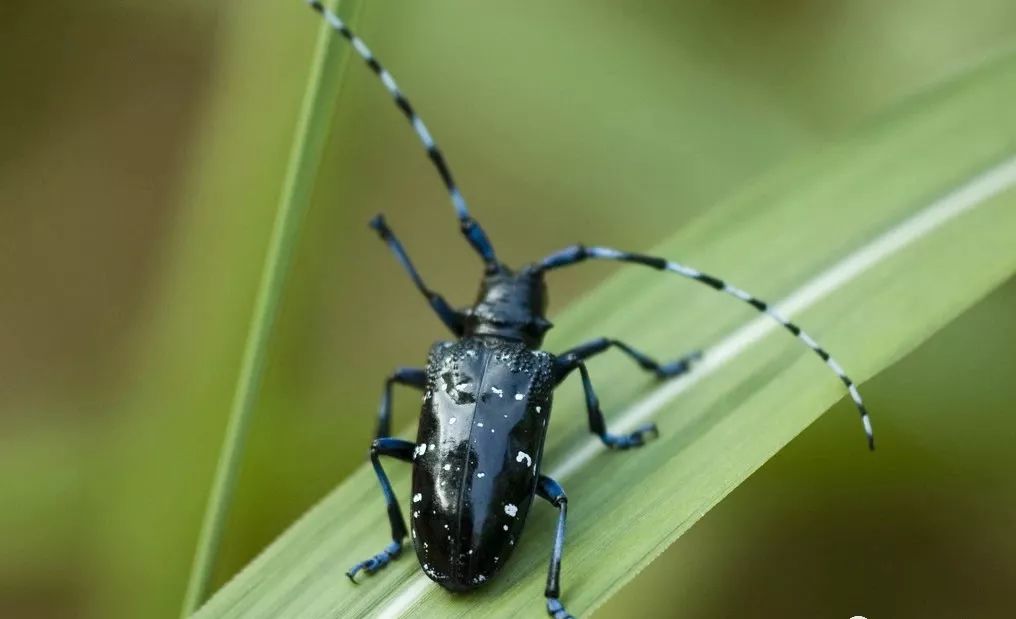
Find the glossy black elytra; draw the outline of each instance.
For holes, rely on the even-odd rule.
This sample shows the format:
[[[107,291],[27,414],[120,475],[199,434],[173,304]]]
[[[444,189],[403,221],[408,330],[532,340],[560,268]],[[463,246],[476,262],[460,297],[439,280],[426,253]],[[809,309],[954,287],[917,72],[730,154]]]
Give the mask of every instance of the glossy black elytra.
[[[692,279],[740,300],[771,317],[816,353],[846,386],[859,411],[870,448],[874,447],[870,421],[856,386],[824,348],[767,303],[715,277],[665,259],[608,248],[573,245],[515,271],[498,260],[485,232],[473,218],[435,141],[389,73],[341,19],[316,0],[306,0],[355,50],[378,76],[418,135],[448,190],[464,236],[484,262],[484,273],[476,303],[459,312],[426,286],[401,245],[380,215],[371,223],[456,340],[440,342],[431,348],[425,369],[399,368],[385,380],[376,435],[369,453],[386,501],[392,541],[380,553],[354,566],[347,574],[352,581],[360,571],[374,573],[400,554],[404,538],[410,533],[418,559],[428,577],[451,591],[467,591],[492,579],[509,559],[535,495],[545,499],[560,511],[545,592],[547,612],[556,619],[571,617],[560,602],[560,574],[568,501],[560,484],[540,472],[554,389],[577,368],[583,382],[590,429],[608,448],[625,449],[640,446],[657,433],[652,424],[623,435],[609,434],[584,360],[614,347],[662,380],[687,372],[700,354],[696,352],[664,365],[620,341],[598,337],[558,356],[538,350],[551,323],[545,317],[547,298],[544,273],[593,258],[639,264]],[[392,385],[403,384],[425,392],[416,443],[391,438]],[[413,464],[409,530],[379,457],[388,456]]]

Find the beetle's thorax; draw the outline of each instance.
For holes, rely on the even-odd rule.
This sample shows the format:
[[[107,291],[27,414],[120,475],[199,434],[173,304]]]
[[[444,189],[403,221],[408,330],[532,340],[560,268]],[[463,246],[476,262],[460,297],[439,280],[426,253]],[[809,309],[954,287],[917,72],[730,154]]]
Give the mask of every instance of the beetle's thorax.
[[[524,342],[530,348],[539,348],[545,333],[552,325],[545,317],[547,294],[542,272],[527,270],[517,273],[502,265],[498,271],[485,274],[475,303],[466,313],[465,336],[489,336]]]

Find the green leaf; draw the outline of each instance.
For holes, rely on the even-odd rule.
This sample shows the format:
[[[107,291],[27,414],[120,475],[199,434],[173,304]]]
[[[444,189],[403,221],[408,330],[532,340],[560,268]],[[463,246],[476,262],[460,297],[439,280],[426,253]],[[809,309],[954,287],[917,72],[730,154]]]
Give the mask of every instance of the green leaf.
[[[726,279],[766,300],[775,301],[836,357],[855,380],[865,380],[900,358],[1012,274],[1016,266],[1016,120],[1007,103],[1016,99],[1016,57],[1006,57],[918,100],[847,142],[831,145],[821,154],[786,167],[719,207],[651,252]],[[646,419],[658,422],[661,438],[638,451],[608,452],[589,436],[579,382],[571,379],[558,390],[543,470],[563,482],[570,504],[563,573],[563,600],[573,613],[587,615],[666,548],[706,512],[845,393],[842,384],[805,346],[741,303],[671,274],[623,265],[615,277],[559,316],[546,348],[556,352],[596,336],[615,336],[667,359],[703,347],[707,356],[694,374],[660,386],[646,379],[621,354],[607,353],[589,365],[612,430],[620,431]],[[411,550],[381,572],[353,586],[343,575],[348,566],[379,551],[388,539],[381,495],[372,472],[365,465],[310,511],[210,600],[197,617],[354,617],[542,616],[543,589],[556,512],[545,505],[535,507],[516,554],[499,577],[475,593],[453,596],[423,576]],[[857,459],[880,457],[868,453],[857,418],[843,419],[843,440],[857,443]],[[387,463],[399,496],[408,499],[409,466]],[[870,401],[875,428],[893,412]],[[569,276],[566,269],[551,276],[549,284]]]
[[[303,214],[310,202],[310,196],[323,152],[332,111],[338,98],[341,76],[351,51],[334,34],[332,28],[322,20],[286,175],[269,242],[230,410],[229,420],[200,532],[183,605],[182,617],[190,616],[204,600],[207,594],[226,519],[233,495],[247,431],[261,383],[268,344],[282,294],[288,269],[295,247]]]

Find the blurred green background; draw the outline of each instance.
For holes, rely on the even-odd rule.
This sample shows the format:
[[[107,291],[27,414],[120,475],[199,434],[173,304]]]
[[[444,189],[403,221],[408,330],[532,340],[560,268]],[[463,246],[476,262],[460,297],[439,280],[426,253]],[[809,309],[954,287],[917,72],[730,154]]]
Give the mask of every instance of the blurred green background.
[[[91,2],[6,0],[0,7],[0,528],[0,617],[169,618],[177,613],[219,444],[318,23],[302,2],[96,0]],[[449,0],[419,3],[367,0],[356,24],[427,120],[503,258],[516,263],[577,240],[646,249],[774,165],[828,148],[844,133],[970,66],[1007,50],[1016,35],[1016,5],[1008,0],[781,0],[481,3]],[[596,616],[1009,617],[1016,608],[1009,589],[1016,578],[1015,414],[1016,281],[1011,281],[908,358],[864,386],[884,448],[871,458],[835,419],[853,413],[843,401],[756,474]],[[369,215],[384,210],[429,281],[459,304],[474,294],[479,265],[458,236],[443,192],[414,137],[370,72],[354,63],[335,112],[330,143],[284,298],[216,581],[221,583],[361,462],[372,430],[383,376],[396,365],[420,365],[429,343],[444,334],[383,246],[365,228]],[[553,280],[553,308],[560,309],[610,272],[590,267]],[[412,398],[396,398],[398,424],[412,421]]]

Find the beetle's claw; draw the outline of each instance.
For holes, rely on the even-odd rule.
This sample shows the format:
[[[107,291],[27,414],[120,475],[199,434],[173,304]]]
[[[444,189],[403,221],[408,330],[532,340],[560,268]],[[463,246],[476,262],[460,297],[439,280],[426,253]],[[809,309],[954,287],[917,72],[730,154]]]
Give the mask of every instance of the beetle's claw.
[[[358,572],[363,571],[370,575],[385,567],[391,560],[397,558],[401,552],[401,541],[394,541],[381,552],[374,556],[353,566],[345,575],[355,584],[357,584],[355,577]]]
[[[549,615],[555,619],[575,619],[564,607],[558,598],[547,598],[547,610]]]

